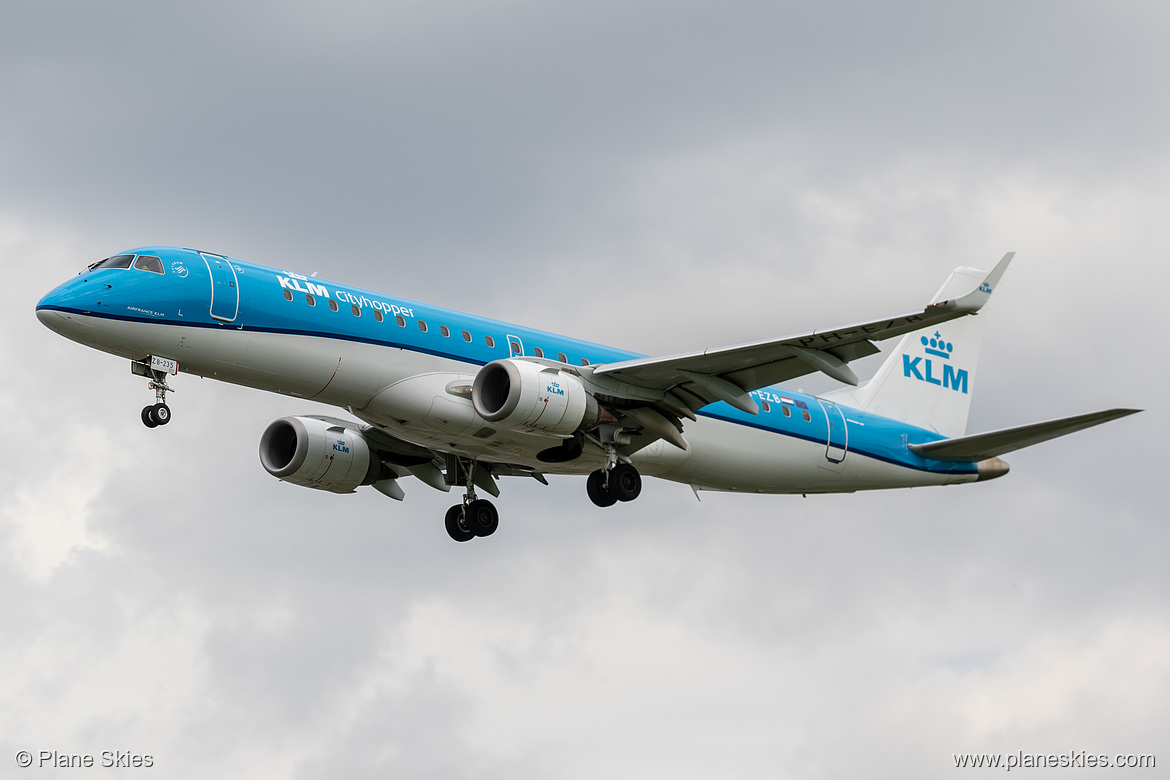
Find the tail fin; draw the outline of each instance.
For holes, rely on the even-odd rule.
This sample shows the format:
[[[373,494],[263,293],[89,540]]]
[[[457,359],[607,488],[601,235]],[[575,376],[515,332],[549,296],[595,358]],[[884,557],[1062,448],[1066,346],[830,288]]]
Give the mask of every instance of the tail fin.
[[[947,437],[962,436],[966,431],[970,402],[975,386],[975,372],[981,341],[983,318],[973,315],[950,321],[940,326],[907,334],[870,381],[857,388],[845,388],[826,394],[829,398],[843,404],[933,430]],[[958,298],[979,288],[988,294],[991,286],[981,285],[988,273],[962,266],[954,271],[931,302],[937,302]],[[1010,252],[1001,263],[1005,268],[1012,256]]]

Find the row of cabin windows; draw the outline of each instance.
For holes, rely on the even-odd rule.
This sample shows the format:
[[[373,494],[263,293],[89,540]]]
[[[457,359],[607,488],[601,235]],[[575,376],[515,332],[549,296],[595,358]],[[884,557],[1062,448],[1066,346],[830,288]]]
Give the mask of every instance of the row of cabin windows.
[[[451,330],[445,325],[440,325],[439,329],[442,336],[448,339],[451,335]],[[495,339],[490,335],[485,335],[484,339],[487,347],[495,348]],[[305,297],[307,305],[316,306],[316,296],[306,293]],[[473,338],[470,332],[462,329],[461,334],[463,340],[468,343],[472,342]],[[515,342],[510,342],[510,348],[513,355],[521,353],[519,344]],[[420,331],[425,333],[429,331],[429,327],[424,320],[417,320]],[[377,322],[385,321],[382,311],[375,309],[373,316]],[[337,312],[340,308],[335,300],[329,298],[328,305],[332,311]],[[395,321],[401,327],[406,327],[406,319],[401,315],[395,315]],[[282,293],[287,301],[292,301],[294,297],[290,289],[285,288]],[[535,356],[539,358],[544,358],[545,354],[542,348],[536,346],[533,351]],[[351,305],[351,312],[356,317],[361,317],[361,308],[356,305]],[[568,363],[567,356],[562,352],[557,354],[557,359],[563,363]],[[581,366],[591,365],[588,359],[582,357]]]
[[[513,355],[518,355],[522,352],[518,342],[509,341],[510,350]],[[439,331],[444,338],[450,338],[451,330],[445,325],[439,325]],[[424,333],[429,332],[429,325],[420,318],[417,322],[420,331]],[[463,329],[460,334],[465,342],[470,343],[474,340],[469,331]],[[538,358],[545,358],[545,351],[540,347],[533,347],[533,355]],[[485,335],[485,345],[490,348],[495,348],[495,339],[490,335]],[[373,316],[377,322],[384,322],[384,314],[375,308]],[[305,294],[306,301],[309,306],[316,306],[316,298],[311,294]],[[791,417],[792,412],[787,404],[782,404],[781,413],[786,417]],[[406,327],[406,319],[401,315],[395,315],[395,321],[401,327]],[[766,413],[771,412],[771,406],[768,401],[761,399],[762,410]],[[356,317],[361,317],[361,308],[356,305],[351,305],[351,312]],[[328,307],[335,312],[339,310],[336,300],[328,299]],[[564,364],[569,362],[565,353],[559,352],[556,359]],[[283,293],[286,300],[292,301],[294,297],[291,290],[285,288]],[[804,409],[801,416],[804,421],[811,422],[811,416],[808,410]],[[581,365],[585,366],[590,365],[588,358],[581,358]]]
[[[760,399],[761,410],[766,413],[771,412],[771,404],[766,400]],[[791,417],[792,411],[787,404],[781,404],[781,413],[786,417]],[[810,413],[807,409],[803,409],[801,414],[802,418],[805,422],[811,422],[811,417]]]
[[[522,351],[518,342],[509,341],[510,350],[513,355],[519,355]],[[450,338],[451,330],[445,325],[439,325],[439,331],[444,338]],[[420,331],[424,333],[429,332],[429,325],[420,318],[417,322]],[[463,329],[460,334],[465,342],[470,343],[474,340],[469,331]],[[533,355],[538,358],[545,358],[545,351],[540,347],[533,347]],[[485,335],[485,345],[490,348],[495,348],[495,339],[490,335]],[[791,417],[792,411],[786,403],[781,406],[781,413],[786,417]],[[766,400],[761,399],[761,408],[766,413],[771,412],[771,404]],[[384,322],[384,314],[375,308],[373,316],[377,322]],[[309,306],[316,306],[316,298],[311,294],[305,294],[306,301]],[[401,315],[395,315],[395,321],[401,327],[406,327],[406,319]],[[356,305],[351,305],[351,312],[356,317],[361,317],[361,308]],[[328,299],[328,307],[335,312],[339,310],[336,300]],[[801,415],[805,422],[811,422],[811,415],[807,409],[803,409]],[[565,353],[559,352],[556,359],[564,364],[569,362]],[[286,288],[283,292],[286,300],[293,301],[292,291]],[[585,366],[590,365],[588,358],[581,358],[581,365]]]

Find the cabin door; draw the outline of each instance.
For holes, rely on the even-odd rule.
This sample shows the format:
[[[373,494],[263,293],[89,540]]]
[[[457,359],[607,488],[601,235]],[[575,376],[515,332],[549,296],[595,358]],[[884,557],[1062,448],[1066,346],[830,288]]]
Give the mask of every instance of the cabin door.
[[[211,282],[211,291],[210,314],[213,319],[225,322],[233,322],[237,317],[239,302],[239,294],[236,273],[230,262],[225,257],[209,254],[201,254],[209,270]]]
[[[818,399],[826,414],[827,426],[827,439],[826,458],[833,463],[839,463],[844,460],[847,452],[848,438],[847,424],[840,407],[830,401]]]

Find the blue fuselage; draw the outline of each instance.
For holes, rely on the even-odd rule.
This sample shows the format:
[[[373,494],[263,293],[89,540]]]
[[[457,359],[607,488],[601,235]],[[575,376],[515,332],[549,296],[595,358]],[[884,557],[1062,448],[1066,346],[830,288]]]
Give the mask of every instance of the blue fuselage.
[[[434,446],[444,435],[418,431],[428,410],[396,415],[390,386],[428,374],[470,376],[490,361],[517,356],[542,358],[574,366],[595,365],[641,357],[635,353],[217,255],[172,247],[146,247],[128,251],[126,255],[158,257],[162,272],[136,267],[90,269],[57,287],[40,301],[36,311],[42,322],[71,339],[135,361],[158,355],[178,360],[181,371],[333,404],[423,446]],[[753,416],[719,401],[698,411],[700,426],[687,434],[694,446],[685,463],[659,449],[641,454],[646,463],[660,457],[659,476],[717,489],[765,492],[809,492],[971,481],[977,472],[974,464],[929,460],[910,451],[906,445],[939,440],[936,433],[777,386],[753,392],[762,412]],[[795,448],[812,453],[835,448],[836,460],[793,470],[794,479],[777,472],[788,467],[774,458]],[[756,476],[741,484],[719,465],[727,457]],[[729,454],[744,443],[759,450],[764,462],[752,467],[753,454]],[[503,451],[516,460],[525,460],[524,447],[517,445]],[[550,468],[544,470],[581,473],[581,467]]]

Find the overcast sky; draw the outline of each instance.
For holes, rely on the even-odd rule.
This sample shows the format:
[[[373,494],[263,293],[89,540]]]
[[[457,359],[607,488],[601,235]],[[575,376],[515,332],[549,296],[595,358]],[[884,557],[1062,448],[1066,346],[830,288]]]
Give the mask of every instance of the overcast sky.
[[[4,438],[0,492],[0,765],[9,776],[17,750],[152,754],[156,777],[321,778],[937,778],[955,771],[952,753],[1153,753],[1170,767],[1170,538],[1164,499],[1170,227],[1170,11],[1159,3],[411,2],[15,2],[0,9],[0,241],[6,303],[0,310]],[[956,265],[991,266],[1009,249],[1019,253],[988,309],[971,433],[1122,405],[1145,413],[1011,455],[1012,474],[988,484],[826,497],[695,495],[685,486],[649,480],[638,502],[597,510],[579,478],[504,481],[498,534],[463,546],[449,541],[440,520],[452,497],[407,480],[405,504],[366,489],[344,497],[278,483],[256,458],[260,432],[279,415],[328,411],[310,403],[180,375],[170,426],[148,432],[137,415],[152,396],[122,361],[57,337],[33,317],[41,294],[100,257],[150,242],[192,246],[652,354],[727,344],[905,311],[924,304]],[[831,379],[808,377],[805,389],[831,389]]]

